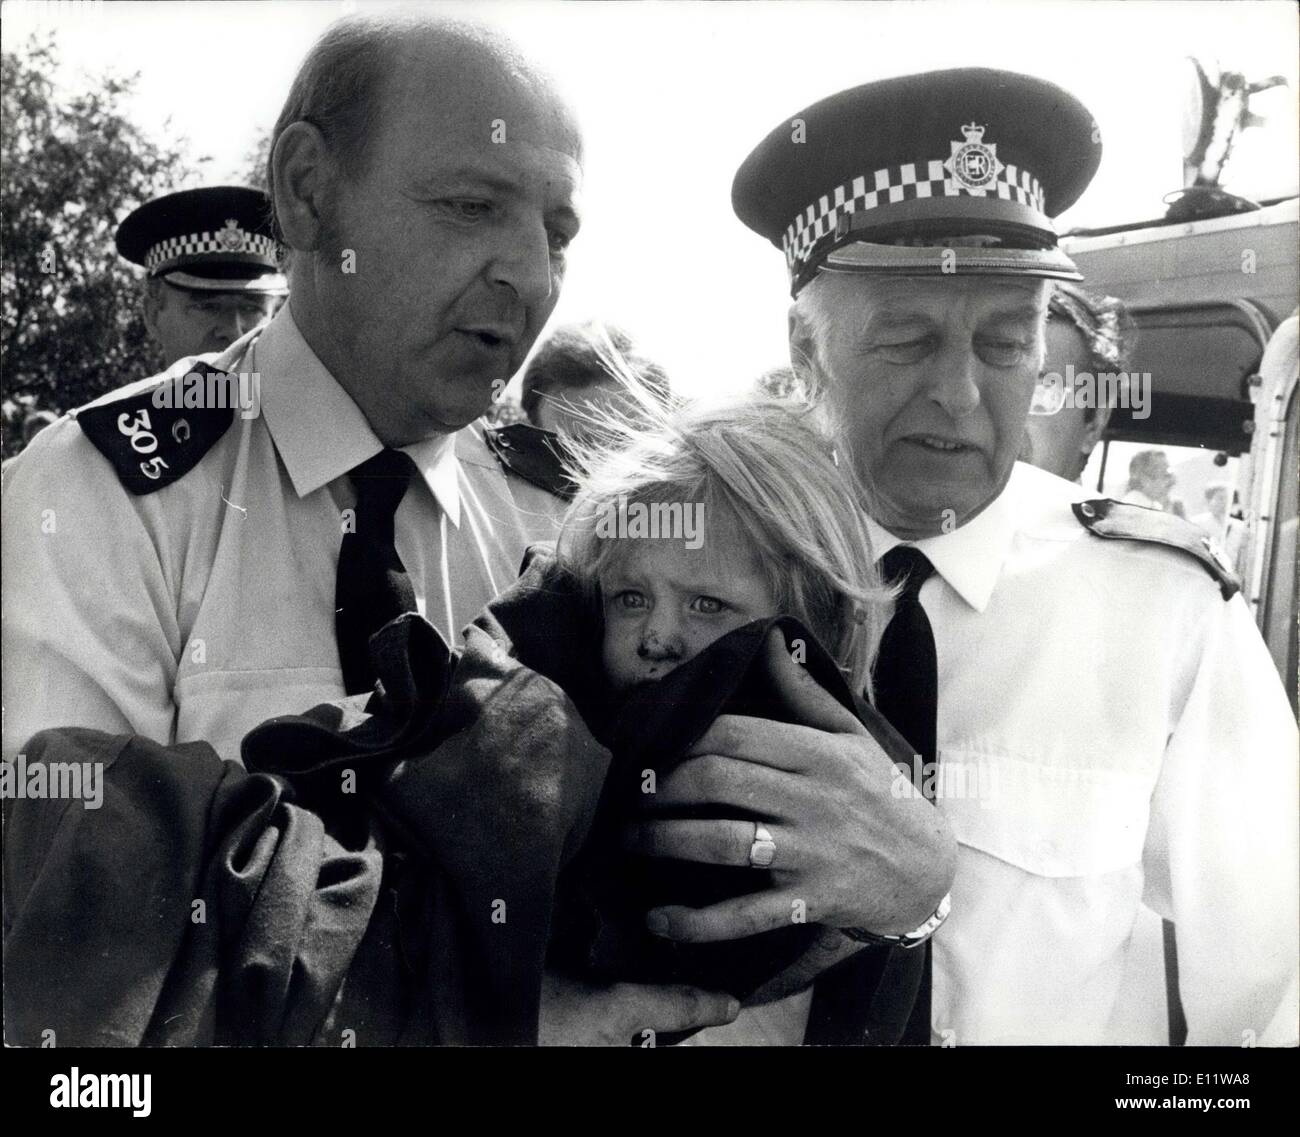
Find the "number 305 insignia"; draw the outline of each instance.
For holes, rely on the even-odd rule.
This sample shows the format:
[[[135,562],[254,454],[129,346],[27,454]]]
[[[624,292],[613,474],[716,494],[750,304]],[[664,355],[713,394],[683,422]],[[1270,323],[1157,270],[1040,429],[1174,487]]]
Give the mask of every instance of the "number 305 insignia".
[[[133,449],[140,454],[152,454],[158,447],[158,440],[152,432],[152,426],[148,411],[143,409],[136,412],[135,418],[132,422],[127,414],[118,415],[117,424],[119,432],[128,438]],[[139,467],[143,475],[153,480],[159,479],[163,469],[169,468],[168,463],[160,456],[155,456],[147,461],[139,463]]]

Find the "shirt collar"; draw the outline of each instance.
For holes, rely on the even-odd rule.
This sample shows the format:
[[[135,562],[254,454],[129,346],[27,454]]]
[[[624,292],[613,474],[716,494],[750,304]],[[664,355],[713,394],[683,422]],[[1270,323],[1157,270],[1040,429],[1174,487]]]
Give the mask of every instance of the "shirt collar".
[[[938,575],[949,584],[968,605],[981,612],[986,608],[1010,550],[1016,527],[1015,490],[1018,464],[1008,482],[995,500],[970,521],[950,532],[908,542],[926,555]],[[894,547],[906,543],[868,516],[866,521],[877,560]]]
[[[260,372],[262,414],[299,498],[342,476],[384,448],[359,407],[326,368],[302,336],[292,316],[290,305],[286,303],[245,353],[240,367]],[[459,527],[460,501],[454,434],[439,434],[400,448],[412,459],[436,501],[453,525]]]

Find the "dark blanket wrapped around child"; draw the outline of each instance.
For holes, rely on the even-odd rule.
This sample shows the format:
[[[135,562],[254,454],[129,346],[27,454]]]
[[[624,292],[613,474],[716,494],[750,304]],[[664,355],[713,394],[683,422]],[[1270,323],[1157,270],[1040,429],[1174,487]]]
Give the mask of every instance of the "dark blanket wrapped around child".
[[[5,1040],[39,1046],[52,1030],[58,1045],[265,1045],[530,1044],[536,1041],[543,969],[564,970],[589,981],[689,982],[760,1002],[816,982],[806,1042],[890,1044],[901,1034],[919,981],[920,953],[861,947],[834,930],[804,923],[721,945],[678,945],[644,930],[644,912],[658,903],[702,905],[769,885],[769,873],[631,856],[622,851],[622,828],[655,807],[646,771],[661,781],[721,712],[787,719],[767,680],[761,647],[772,624],[806,642],[805,663],[813,677],[862,720],[890,756],[906,761],[907,746],[875,712],[852,696],[822,648],[793,620],[759,621],[736,630],[657,683],[616,697],[599,674],[599,631],[577,586],[542,547],[531,550],[522,577],[466,629],[462,650],[452,653],[431,626],[413,613],[392,622],[371,641],[380,685],[362,708],[359,697],[270,720],[245,737],[242,770],[199,742],[167,747],[139,738],[73,728],[41,732],[23,749],[27,763],[101,762],[105,793],[99,810],[65,799],[6,799],[4,836]],[[732,816],[699,804],[694,816]]]

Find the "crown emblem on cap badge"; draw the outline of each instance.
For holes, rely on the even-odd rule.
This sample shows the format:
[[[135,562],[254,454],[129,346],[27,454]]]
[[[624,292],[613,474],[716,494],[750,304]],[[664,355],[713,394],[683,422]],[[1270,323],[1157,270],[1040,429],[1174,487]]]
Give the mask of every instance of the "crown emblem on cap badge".
[[[986,127],[972,122],[961,127],[966,142],[952,141],[951,146],[951,156],[944,164],[956,183],[966,190],[983,191],[995,183],[998,173],[1004,168],[996,154],[996,144],[987,144],[982,140]]]
[[[237,220],[232,218],[225,221],[225,227],[218,234],[218,239],[223,248],[230,252],[238,252],[243,250],[245,246],[245,234],[239,229]]]

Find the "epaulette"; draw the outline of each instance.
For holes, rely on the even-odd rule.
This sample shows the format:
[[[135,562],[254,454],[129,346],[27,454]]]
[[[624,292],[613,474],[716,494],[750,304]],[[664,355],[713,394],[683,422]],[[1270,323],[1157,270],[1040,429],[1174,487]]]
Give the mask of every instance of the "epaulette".
[[[235,406],[183,406],[182,394],[195,389],[195,382],[185,383],[189,376],[203,376],[206,389],[217,390],[217,384],[208,384],[207,376],[221,376],[223,394],[229,390],[225,385],[237,378],[198,360],[184,376],[171,376],[145,390],[74,412],[76,420],[95,447],[110,461],[124,487],[134,495],[146,495],[169,485],[187,474],[229,429],[235,413]],[[203,399],[192,401],[221,403],[230,399]]]
[[[1240,582],[1226,557],[1210,536],[1198,526],[1174,514],[1133,504],[1104,498],[1075,503],[1072,507],[1075,516],[1088,531],[1097,537],[1139,541],[1158,544],[1193,556],[1216,582],[1225,601],[1230,600],[1241,588]]]
[[[533,484],[564,500],[571,500],[577,488],[566,466],[567,450],[561,437],[553,432],[524,423],[516,423],[508,426],[488,429],[484,432],[486,441],[493,454],[506,469]]]

